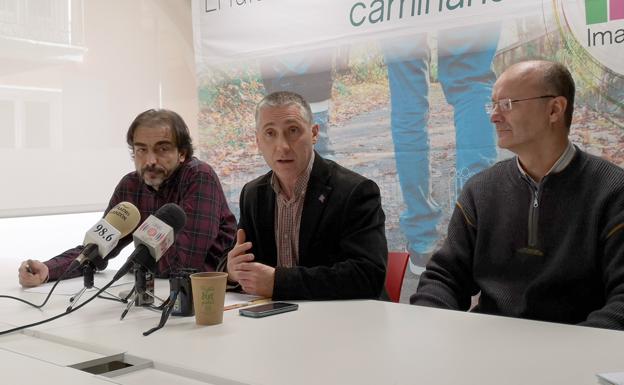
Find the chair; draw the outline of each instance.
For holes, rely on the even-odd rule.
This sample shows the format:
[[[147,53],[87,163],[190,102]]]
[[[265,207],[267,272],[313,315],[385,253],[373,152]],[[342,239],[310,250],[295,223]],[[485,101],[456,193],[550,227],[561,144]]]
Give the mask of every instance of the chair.
[[[402,284],[410,254],[407,252],[390,251],[388,254],[385,284],[387,295],[392,302],[399,302]]]

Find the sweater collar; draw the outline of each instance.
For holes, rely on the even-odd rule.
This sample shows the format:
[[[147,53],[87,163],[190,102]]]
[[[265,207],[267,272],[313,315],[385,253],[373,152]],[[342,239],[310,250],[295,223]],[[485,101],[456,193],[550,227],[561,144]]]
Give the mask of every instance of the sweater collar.
[[[560,157],[546,174],[545,176],[552,174],[560,173],[562,171],[568,166],[574,157],[577,150],[575,146],[570,142],[568,140],[568,145]],[[521,174],[525,177],[536,183],[526,172],[523,168],[519,160],[518,156],[515,156],[516,164]]]

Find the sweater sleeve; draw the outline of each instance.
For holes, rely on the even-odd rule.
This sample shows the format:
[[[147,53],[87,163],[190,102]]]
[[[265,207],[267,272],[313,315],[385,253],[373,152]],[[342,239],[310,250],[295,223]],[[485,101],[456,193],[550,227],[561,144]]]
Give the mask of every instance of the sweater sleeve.
[[[471,303],[471,296],[477,294],[478,290],[473,278],[472,266],[476,234],[476,230],[474,218],[469,209],[467,194],[462,194],[463,198],[455,206],[448,228],[448,235],[441,249],[434,253],[425,272],[421,275],[417,292],[409,298],[412,304],[457,310],[468,310]]]
[[[612,221],[607,226],[605,232],[601,237],[603,244],[603,254],[600,258],[600,268],[605,290],[605,305],[601,308],[590,313],[585,321],[579,325],[624,330],[624,212],[622,212]]]

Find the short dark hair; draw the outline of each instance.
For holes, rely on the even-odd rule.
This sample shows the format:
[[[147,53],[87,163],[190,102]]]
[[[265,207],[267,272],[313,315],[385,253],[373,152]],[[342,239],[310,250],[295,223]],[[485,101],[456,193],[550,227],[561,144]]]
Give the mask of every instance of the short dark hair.
[[[296,93],[288,91],[277,91],[265,96],[256,106],[255,115],[255,121],[257,126],[261,109],[267,106],[270,107],[281,107],[295,105],[300,109],[303,119],[311,125],[313,122],[313,117],[310,105],[302,96]]]
[[[551,62],[545,67],[543,74],[543,79],[545,84],[554,95],[562,96],[566,98],[567,104],[564,115],[566,127],[569,129],[571,125],[574,107],[575,91],[575,86],[574,81],[570,72],[563,64],[556,62]]]
[[[134,135],[135,131],[139,126],[150,127],[168,127],[171,131],[176,145],[179,151],[184,154],[186,159],[190,159],[193,155],[193,151],[192,139],[188,127],[180,115],[173,111],[165,109],[150,109],[139,114],[130,125],[127,134],[127,143],[132,151],[134,146]]]

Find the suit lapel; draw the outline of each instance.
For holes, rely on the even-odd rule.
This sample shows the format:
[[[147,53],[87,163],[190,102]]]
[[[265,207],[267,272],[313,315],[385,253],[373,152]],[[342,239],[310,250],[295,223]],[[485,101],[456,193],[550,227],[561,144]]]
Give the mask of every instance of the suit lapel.
[[[259,250],[264,257],[264,262],[272,266],[276,266],[277,260],[277,251],[275,241],[275,194],[270,184],[270,176],[265,183],[259,186],[257,190],[256,219],[258,225],[258,237],[255,241],[260,243]]]
[[[316,233],[319,221],[323,216],[324,211],[328,204],[332,187],[328,184],[331,174],[331,169],[328,163],[315,152],[315,158],[308,185],[305,197],[299,235],[299,265],[306,265],[310,245],[313,235]]]

